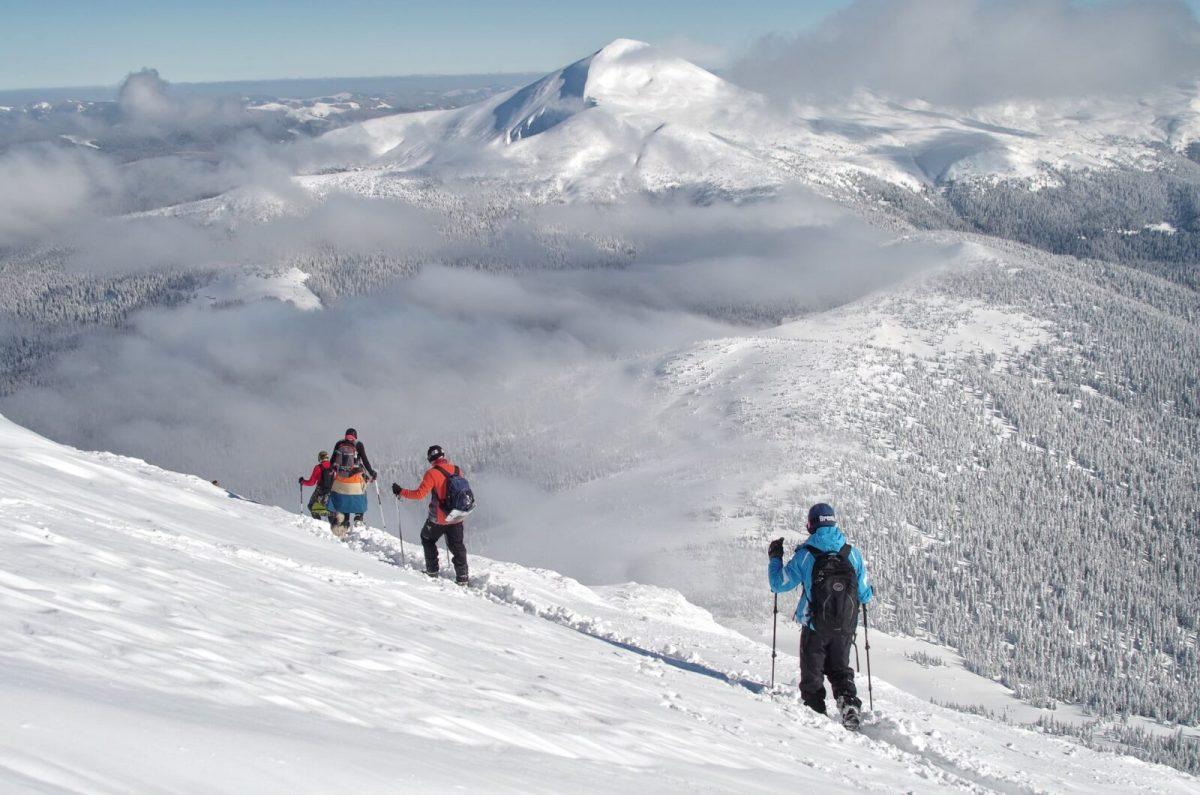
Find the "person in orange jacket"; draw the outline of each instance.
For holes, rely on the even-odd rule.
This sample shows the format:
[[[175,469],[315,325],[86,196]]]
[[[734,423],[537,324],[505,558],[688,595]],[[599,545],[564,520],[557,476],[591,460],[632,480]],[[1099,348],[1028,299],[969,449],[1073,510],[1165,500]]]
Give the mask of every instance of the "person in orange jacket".
[[[448,479],[459,470],[446,456],[439,445],[433,445],[427,449],[427,459],[431,466],[416,489],[404,489],[397,483],[392,483],[392,491],[399,498],[420,500],[429,495],[429,507],[428,518],[421,531],[420,536],[424,552],[426,566],[425,573],[436,578],[440,568],[437,543],[442,537],[446,537],[456,575],[456,583],[465,586],[468,582],[467,552],[464,540],[464,524],[462,519],[453,520],[448,518],[443,503],[446,497]]]

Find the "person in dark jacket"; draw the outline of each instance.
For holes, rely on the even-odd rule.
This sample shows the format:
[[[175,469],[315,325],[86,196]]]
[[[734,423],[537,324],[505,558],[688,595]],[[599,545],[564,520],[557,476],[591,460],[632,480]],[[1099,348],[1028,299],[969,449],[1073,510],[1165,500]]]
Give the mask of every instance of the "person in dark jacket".
[[[334,481],[331,487],[329,505],[334,533],[342,537],[348,529],[353,516],[354,527],[361,526],[368,506],[365,486],[378,476],[370,463],[363,445],[354,428],[347,428],[343,438],[337,442],[333,449],[332,464],[334,472]]]
[[[307,506],[313,518],[318,519],[331,515],[325,503],[333,484],[335,475],[327,451],[319,451],[318,456],[318,461],[308,478],[299,477],[300,486],[315,487]]]
[[[443,504],[446,497],[448,479],[459,469],[446,457],[440,445],[433,445],[427,449],[427,459],[431,466],[416,489],[405,489],[393,482],[392,491],[398,498],[420,500],[429,497],[428,518],[420,533],[426,564],[426,574],[436,578],[440,569],[438,542],[445,535],[450,550],[457,583],[465,586],[468,582],[468,566],[464,535],[464,524],[462,519],[455,520],[448,518]]]
[[[824,636],[818,632],[814,622],[812,605],[813,573],[817,555],[840,554],[848,544],[837,524],[834,508],[824,503],[817,503],[810,508],[807,521],[808,541],[796,549],[794,556],[784,566],[782,538],[773,541],[768,549],[769,558],[768,577],[771,590],[776,594],[802,588],[794,617],[801,625],[801,696],[807,706],[823,715],[826,711],[824,678],[828,677],[835,697],[844,716],[847,705],[857,712],[861,708],[854,682],[854,671],[848,660],[855,636],[836,635]],[[844,556],[857,578],[857,603],[866,604],[873,598],[873,589],[860,550],[850,547]]]

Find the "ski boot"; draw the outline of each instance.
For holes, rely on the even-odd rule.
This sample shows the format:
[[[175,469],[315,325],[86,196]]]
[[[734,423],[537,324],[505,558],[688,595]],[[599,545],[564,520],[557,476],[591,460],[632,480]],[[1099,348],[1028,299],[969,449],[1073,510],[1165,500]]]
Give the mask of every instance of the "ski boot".
[[[852,703],[847,702],[844,697],[838,697],[837,702],[841,716],[842,724],[847,730],[855,732],[858,731],[861,725],[861,715],[860,708]]]

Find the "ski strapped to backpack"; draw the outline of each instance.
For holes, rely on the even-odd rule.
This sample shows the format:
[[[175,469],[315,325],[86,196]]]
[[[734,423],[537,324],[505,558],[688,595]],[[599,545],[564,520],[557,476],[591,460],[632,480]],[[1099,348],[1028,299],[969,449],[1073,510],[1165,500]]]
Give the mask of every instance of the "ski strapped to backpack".
[[[440,508],[449,524],[457,523],[466,517],[475,507],[475,498],[469,483],[456,465],[452,473],[441,466],[434,466],[446,477],[445,497],[440,500]]]
[[[814,557],[812,572],[809,608],[813,628],[820,636],[852,636],[856,634],[859,608],[858,585],[858,575],[849,558],[853,547],[847,543],[836,553],[823,551],[808,545],[803,545]]]

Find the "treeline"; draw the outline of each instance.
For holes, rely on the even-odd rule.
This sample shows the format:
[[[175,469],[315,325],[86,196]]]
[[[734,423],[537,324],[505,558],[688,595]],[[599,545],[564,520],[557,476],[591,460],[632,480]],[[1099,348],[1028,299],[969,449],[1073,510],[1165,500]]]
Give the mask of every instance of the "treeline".
[[[1043,180],[974,178],[958,179],[915,191],[866,175],[857,176],[839,198],[859,206],[871,215],[888,216],[920,229],[976,232],[1030,245],[1052,253],[1122,263],[1195,289],[1200,289],[1200,158],[1195,144],[1188,157],[1163,149],[1160,167],[1140,171],[1133,168],[1048,171]]]
[[[212,271],[151,271],[126,274],[90,273],[65,266],[69,252],[58,249],[0,250],[0,280],[6,287],[0,294],[0,394],[7,394],[24,385],[40,383],[53,356],[74,347],[81,332],[90,327],[120,327],[132,313],[145,308],[174,306],[191,299],[197,290],[213,278]]]
[[[1130,753],[1148,762],[1170,766],[1194,775],[1200,775],[1200,741],[1186,736],[1179,729],[1167,735],[1156,734],[1137,726],[1131,726],[1124,723],[1114,724],[1101,720],[1092,721],[1081,725],[1056,720],[1052,717],[1044,717],[1038,720],[1038,726],[1051,733],[1075,737],[1088,747],[1103,750],[1117,750]]]
[[[1135,264],[1145,262],[1176,263],[1184,266],[1158,275],[1182,277],[1192,286],[1197,285],[1194,264],[1200,261],[1200,166],[1182,159],[1173,169],[1148,171],[1116,170],[1056,173],[1055,184],[1034,189],[1022,182],[955,181],[944,187],[943,196],[959,217],[980,232],[1030,244],[1056,253]]]

